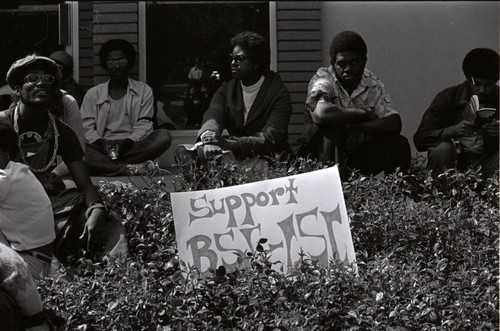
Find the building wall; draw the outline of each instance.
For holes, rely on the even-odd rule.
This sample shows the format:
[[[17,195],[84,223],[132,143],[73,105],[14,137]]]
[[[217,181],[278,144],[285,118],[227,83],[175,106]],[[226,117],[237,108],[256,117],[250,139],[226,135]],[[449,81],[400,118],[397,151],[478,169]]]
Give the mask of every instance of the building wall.
[[[107,41],[111,39],[124,39],[132,43],[136,50],[138,49],[138,36],[139,32],[138,19],[138,1],[100,1],[86,2],[79,2],[79,11],[80,21],[79,31],[80,53],[79,57],[80,75],[80,85],[87,90],[91,87],[104,81],[107,79],[107,72],[101,67],[98,53],[102,45]],[[136,65],[132,68],[131,77],[138,80],[139,68],[139,53],[136,59]]]
[[[322,12],[323,46],[323,62],[326,66],[329,62],[328,47],[334,35],[344,30],[352,30],[361,34],[368,46],[368,58],[367,67],[377,74],[388,89],[403,119],[403,133],[411,142],[413,155],[416,154],[412,140],[413,135],[418,127],[423,114],[437,93],[447,87],[461,83],[465,79],[461,69],[462,60],[468,51],[477,47],[486,47],[499,51],[499,32],[500,2],[324,2]]]
[[[289,90],[291,96],[293,107],[293,112],[289,127],[289,142],[293,143],[302,131],[304,120],[304,103],[306,98],[308,82],[319,66],[321,66],[322,52],[322,45],[321,2],[283,2],[279,1],[276,3],[277,55],[278,64],[277,68],[285,85]]]

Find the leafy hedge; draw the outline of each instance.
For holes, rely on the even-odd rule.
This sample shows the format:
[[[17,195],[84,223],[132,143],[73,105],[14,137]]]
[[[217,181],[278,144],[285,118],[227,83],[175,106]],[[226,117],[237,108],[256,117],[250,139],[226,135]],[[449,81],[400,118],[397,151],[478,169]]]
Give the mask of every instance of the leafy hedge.
[[[458,172],[451,170],[435,178],[426,171],[416,169],[409,175],[390,175],[383,178],[352,176],[343,186],[357,258],[358,274],[332,262],[328,267],[319,266],[303,255],[296,271],[286,277],[272,270],[268,252],[258,245],[257,252],[242,257],[249,265],[229,274],[219,267],[210,278],[202,278],[194,271],[184,278],[179,268],[170,199],[161,182],[151,184],[149,188],[119,187],[103,182],[99,187],[112,210],[124,218],[133,257],[123,262],[95,263],[82,259],[77,267],[65,269],[45,280],[40,289],[47,306],[66,319],[65,328],[83,330],[338,330],[395,330],[468,329],[495,330],[499,328],[499,245],[499,190],[498,175],[487,179],[482,178],[477,171]],[[177,190],[206,189],[307,172],[328,166],[311,160],[296,159],[291,164],[277,161],[268,172],[248,173],[235,166],[218,167],[212,164],[182,173],[174,179]]]

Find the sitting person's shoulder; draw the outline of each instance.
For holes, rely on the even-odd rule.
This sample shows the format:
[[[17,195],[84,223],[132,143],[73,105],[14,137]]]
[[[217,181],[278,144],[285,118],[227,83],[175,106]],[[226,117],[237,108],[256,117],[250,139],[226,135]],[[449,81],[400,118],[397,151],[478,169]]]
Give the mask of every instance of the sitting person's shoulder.
[[[105,89],[107,94],[107,87],[108,81],[106,81],[101,83],[100,83],[90,88],[87,92],[85,96],[85,98],[89,98],[95,99],[102,94],[104,93]]]
[[[366,85],[370,86],[374,86],[383,85],[382,81],[379,78],[376,74],[368,69],[365,68],[363,74],[362,79]]]
[[[129,77],[129,82],[130,86],[132,89],[141,90],[152,90],[150,86],[146,83],[142,81],[136,80]]]

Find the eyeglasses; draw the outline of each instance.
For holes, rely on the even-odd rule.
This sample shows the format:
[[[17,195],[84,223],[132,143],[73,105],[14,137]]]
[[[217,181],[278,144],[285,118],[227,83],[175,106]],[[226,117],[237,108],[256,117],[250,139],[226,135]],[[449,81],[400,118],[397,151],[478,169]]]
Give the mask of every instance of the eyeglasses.
[[[40,82],[40,81],[46,84],[51,84],[55,81],[55,77],[53,75],[49,74],[37,74],[31,73],[33,74],[28,74],[24,79],[27,83],[32,84],[36,84]]]
[[[229,55],[231,59],[231,63],[233,61],[237,61],[235,62],[240,63],[248,59],[250,57],[248,57],[241,55],[233,55],[231,52]]]
[[[111,59],[107,61],[106,60],[106,65],[108,68],[112,68],[116,66],[117,65],[121,67],[125,66],[128,64],[128,60],[124,58],[120,58],[122,59]]]

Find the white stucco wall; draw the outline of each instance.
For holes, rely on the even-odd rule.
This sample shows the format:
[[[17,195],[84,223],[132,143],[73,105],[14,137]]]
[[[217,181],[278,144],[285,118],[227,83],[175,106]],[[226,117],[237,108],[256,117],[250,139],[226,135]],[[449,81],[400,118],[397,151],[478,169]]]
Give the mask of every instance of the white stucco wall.
[[[464,79],[461,68],[462,60],[468,51],[477,47],[486,47],[499,51],[499,30],[500,2],[324,2],[322,10],[323,40],[323,61],[326,66],[329,62],[328,48],[334,35],[344,30],[352,30],[358,32],[364,39],[368,47],[368,57],[367,68],[377,74],[387,87],[403,120],[403,133],[410,141],[413,155],[417,154],[413,144],[413,136],[424,112],[438,92],[449,86],[461,83]]]

